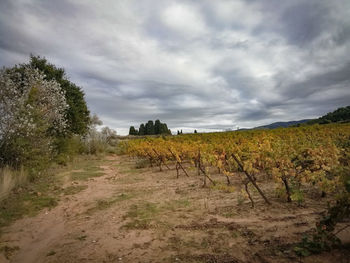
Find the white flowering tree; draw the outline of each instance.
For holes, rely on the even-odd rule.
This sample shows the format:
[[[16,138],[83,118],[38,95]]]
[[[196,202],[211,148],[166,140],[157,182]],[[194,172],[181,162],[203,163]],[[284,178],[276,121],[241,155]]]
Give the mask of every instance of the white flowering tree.
[[[65,95],[60,86],[57,82],[45,80],[45,76],[36,69],[27,66],[0,69],[0,164],[4,165],[8,164],[13,165],[19,165],[35,156],[46,157],[50,154],[52,145],[53,137],[64,132],[67,124],[65,114],[67,107]]]
[[[103,125],[103,123],[95,113],[94,115],[90,116],[90,123],[89,130],[87,134],[84,138],[84,143],[86,148],[86,152],[90,154],[94,154],[105,151],[109,146],[115,146],[117,141],[117,132],[114,130],[106,126],[98,129],[97,126],[99,126]]]

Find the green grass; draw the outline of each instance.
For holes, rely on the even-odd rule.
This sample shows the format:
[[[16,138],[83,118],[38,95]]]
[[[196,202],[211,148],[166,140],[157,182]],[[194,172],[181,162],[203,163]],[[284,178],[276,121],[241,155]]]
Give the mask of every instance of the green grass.
[[[71,180],[76,181],[86,181],[90,179],[90,178],[99,177],[104,175],[103,170],[100,166],[101,164],[101,160],[99,159],[93,159],[91,160],[81,160],[77,162],[72,165],[71,169],[76,170],[71,173]]]
[[[78,193],[86,189],[87,189],[88,186],[86,185],[73,185],[68,187],[67,187],[63,189],[63,194],[66,195],[73,195]]]
[[[145,167],[139,167],[139,165],[132,163],[120,163],[122,164],[115,165],[121,173],[126,174],[139,174],[141,169]]]
[[[123,227],[127,229],[147,229],[151,227],[153,222],[158,226],[168,227],[170,223],[166,222],[162,222],[160,219],[162,215],[167,214],[171,211],[173,212],[183,208],[187,208],[190,206],[190,202],[185,199],[183,200],[173,200],[166,202],[162,204],[157,204],[149,202],[144,202],[130,206],[129,210],[123,218],[129,220]]]
[[[48,176],[43,176],[33,183],[29,184],[22,188],[18,188],[16,192],[11,193],[6,199],[1,202],[0,207],[0,228],[4,226],[9,225],[13,221],[19,219],[25,215],[34,216],[40,211],[44,208],[52,208],[57,205],[58,201],[58,196],[61,191],[57,177],[53,175],[46,175]]]
[[[139,182],[145,181],[145,175],[141,173],[140,174],[140,169],[133,168],[129,165],[124,165],[121,165],[118,170],[121,174],[125,174],[126,176],[121,177],[117,179],[118,183],[125,184],[131,184]]]
[[[86,181],[90,179],[91,178],[103,176],[104,174],[105,173],[101,172],[101,169],[97,168],[99,169],[95,168],[97,169],[92,169],[88,171],[76,172],[72,172],[71,177],[72,180],[75,181]]]
[[[131,199],[131,198],[135,197],[135,195],[130,193],[122,193],[114,197],[113,197],[109,199],[103,199],[99,200],[96,202],[96,206],[87,210],[88,215],[89,214],[92,214],[98,211],[104,210],[109,208],[113,206],[115,204],[122,201]]]
[[[185,199],[180,199],[178,200],[172,200],[164,203],[161,207],[164,210],[169,210],[173,212],[178,211],[176,210],[181,210],[181,209],[190,207],[191,204],[189,200]]]
[[[120,172],[124,174],[136,174],[140,173],[140,170],[139,169],[128,166],[124,166],[118,170],[120,171]]]
[[[89,170],[89,169],[98,167],[108,161],[95,156],[90,156],[92,157],[84,157],[78,158],[69,165],[69,169],[72,170]]]
[[[54,166],[34,181],[16,189],[5,199],[0,202],[0,228],[8,225],[26,215],[31,216],[37,215],[42,209],[47,208],[51,209],[58,204],[60,194],[69,195],[73,195],[87,188],[87,186],[83,185],[70,186],[66,188],[62,189],[62,184],[65,178],[72,180],[79,180],[84,181],[94,177],[103,175],[102,169],[99,166],[104,163],[102,160],[97,158],[93,159],[79,158],[65,167],[59,166]],[[75,171],[79,170],[79,172],[70,172],[71,170]]]
[[[204,238],[200,241],[201,237],[191,237],[187,239],[180,238],[179,236],[173,236],[168,239],[168,244],[165,248],[165,249],[169,249],[175,251],[183,251],[186,249],[197,249],[195,250],[202,249],[208,249],[209,247],[207,240]]]
[[[147,229],[149,228],[151,223],[159,213],[160,211],[159,207],[156,204],[148,202],[142,202],[144,203],[136,204],[132,205],[127,213],[124,217],[124,219],[131,219],[128,223],[124,225],[124,228],[129,229]]]
[[[116,179],[117,182],[121,184],[132,184],[140,182],[145,181],[145,179],[143,175],[128,175],[128,176]]]

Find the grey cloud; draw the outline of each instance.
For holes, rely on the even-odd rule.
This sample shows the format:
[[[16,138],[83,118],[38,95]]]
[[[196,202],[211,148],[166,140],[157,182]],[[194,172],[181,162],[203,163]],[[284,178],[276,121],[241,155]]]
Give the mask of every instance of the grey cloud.
[[[71,0],[57,1],[16,1],[2,0],[0,4],[0,66],[10,66],[27,61],[30,53],[44,56],[52,63],[65,68],[70,79],[84,89],[91,111],[98,114],[105,123],[123,134],[130,125],[137,125],[150,119],[160,119],[173,129],[188,129],[217,130],[238,127],[252,127],[275,121],[285,121],[319,116],[338,107],[348,105],[350,100],[350,61],[347,57],[350,51],[350,18],[348,1],[305,0],[289,1],[268,0],[232,1],[219,0],[145,1],[75,1]]]
[[[282,29],[288,40],[291,43],[303,46],[305,44],[312,42],[312,40],[319,36],[326,28],[327,30],[330,23],[329,18],[329,13],[331,10],[324,5],[324,2],[316,1],[303,1],[305,2],[300,2],[288,8],[281,14],[280,19],[282,23]]]
[[[326,72],[327,73],[322,73],[311,76],[303,81],[294,83],[286,87],[283,93],[283,95],[290,99],[297,97],[301,98],[309,96],[321,90],[333,89],[335,84],[348,87],[350,86],[350,78],[349,80],[350,72],[350,61],[338,69]]]

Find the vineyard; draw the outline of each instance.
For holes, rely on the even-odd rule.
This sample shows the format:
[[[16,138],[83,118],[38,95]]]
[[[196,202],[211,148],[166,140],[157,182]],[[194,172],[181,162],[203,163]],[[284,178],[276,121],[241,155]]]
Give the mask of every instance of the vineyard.
[[[223,183],[212,179],[210,174],[213,170],[225,177],[225,184],[229,187],[231,178],[239,177],[252,206],[254,206],[254,201],[251,197],[250,188],[256,189],[266,203],[271,203],[259,186],[259,181],[273,180],[279,192],[283,187],[286,201],[290,202],[294,201],[301,202],[303,197],[302,190],[304,186],[309,186],[319,190],[321,195],[338,193],[344,190],[344,181],[349,168],[350,160],[350,125],[337,125],[321,126],[317,126],[280,129],[270,131],[260,130],[220,133],[198,134],[192,134],[174,137],[167,137],[127,141],[125,146],[127,153],[133,157],[144,158],[149,160],[151,166],[157,165],[161,171],[164,167],[171,170],[170,166],[174,164],[178,179],[181,171],[185,176],[189,176],[189,171],[195,169],[197,175],[202,175],[203,187],[208,186],[208,182],[214,187],[220,188]]]
[[[130,137],[118,143],[117,150],[125,155],[87,156],[55,173],[35,188],[30,188],[31,193],[17,192],[7,202],[9,209],[2,208],[3,234],[0,238],[0,242],[3,252],[0,256],[0,262],[185,262],[281,263],[300,262],[308,263],[349,262],[350,226],[349,148],[350,124],[330,124],[271,130],[257,130],[204,134],[187,134],[175,136],[134,138]],[[34,208],[46,201],[50,207],[45,208],[35,216],[20,219],[6,227],[7,218],[26,206],[15,206],[16,196],[21,196],[26,204]]]
[[[305,239],[297,252],[304,255],[331,247],[340,241],[333,232],[337,223],[349,216],[350,208],[348,200],[350,184],[350,124],[335,124],[333,125],[319,125],[271,130],[253,130],[221,133],[191,134],[169,137],[150,138],[126,141],[123,146],[126,152],[137,160],[147,161],[151,167],[157,167],[160,171],[167,170],[176,172],[176,178],[183,176],[197,176],[202,186],[230,193],[238,190],[242,197],[249,201],[252,208],[262,202],[269,206],[274,202],[294,202],[302,206],[308,193],[312,192],[313,196],[330,203],[337,204],[328,211],[328,216],[322,219],[311,241]]]

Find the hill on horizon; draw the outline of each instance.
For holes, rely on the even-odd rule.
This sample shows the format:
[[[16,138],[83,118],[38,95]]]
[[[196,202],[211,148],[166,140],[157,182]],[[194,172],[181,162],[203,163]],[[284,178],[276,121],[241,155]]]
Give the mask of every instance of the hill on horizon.
[[[318,118],[312,119],[305,119],[294,121],[279,122],[275,122],[270,124],[259,126],[252,128],[253,129],[268,129],[285,128],[293,126],[300,124],[306,125],[321,124],[325,124],[337,122],[349,122],[350,120],[350,106],[345,106],[347,107],[341,107]],[[241,128],[243,129],[238,129],[241,130],[249,130],[249,128]]]
[[[292,126],[299,124],[307,123],[308,122],[314,120],[312,119],[305,119],[296,121],[278,122],[276,122],[266,125],[259,126],[257,127],[252,128],[254,129],[271,129],[280,128],[284,128]]]

